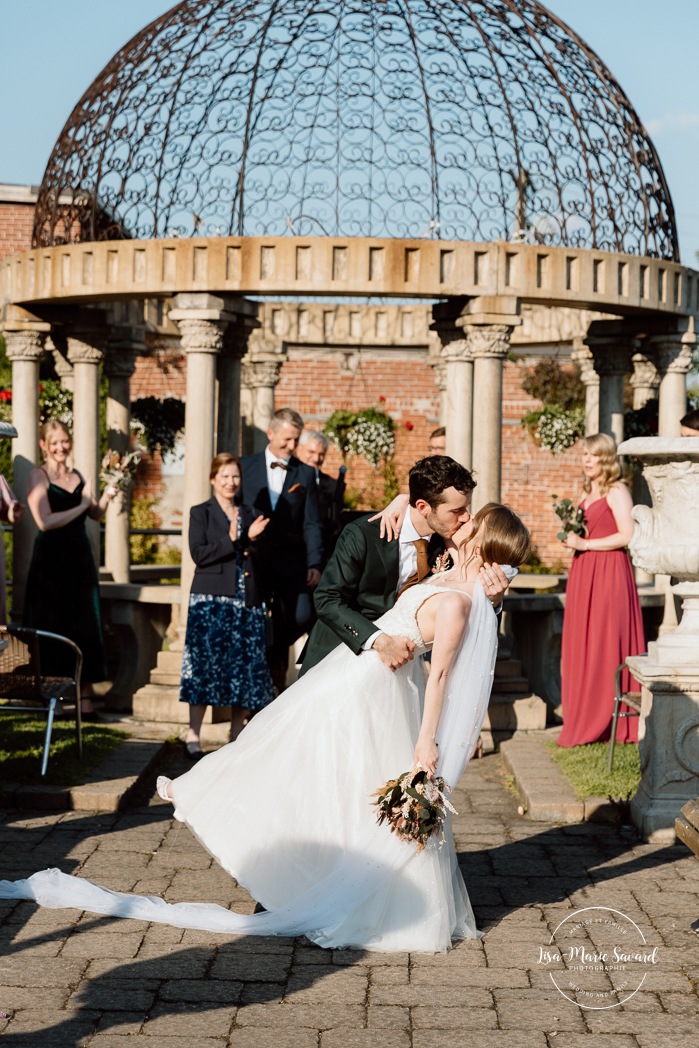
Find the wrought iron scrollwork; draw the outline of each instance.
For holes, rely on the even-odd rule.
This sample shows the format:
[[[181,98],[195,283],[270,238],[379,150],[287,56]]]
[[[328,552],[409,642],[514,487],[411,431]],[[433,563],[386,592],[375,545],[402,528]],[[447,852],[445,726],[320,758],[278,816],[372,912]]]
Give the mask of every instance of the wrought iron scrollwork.
[[[235,0],[185,0],[144,29],[116,54],[76,106],[50,157],[39,196],[34,237],[37,246],[74,241],[200,235],[320,235],[422,237],[484,241],[517,239],[679,259],[673,205],[657,154],[631,104],[605,65],[573,31],[534,0]]]

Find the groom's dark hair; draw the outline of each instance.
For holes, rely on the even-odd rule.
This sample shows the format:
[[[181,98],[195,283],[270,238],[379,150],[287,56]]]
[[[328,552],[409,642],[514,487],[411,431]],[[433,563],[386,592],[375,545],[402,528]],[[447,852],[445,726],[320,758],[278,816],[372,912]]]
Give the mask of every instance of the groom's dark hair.
[[[418,461],[409,472],[409,498],[411,506],[415,506],[417,500],[424,500],[434,509],[444,501],[444,491],[451,487],[468,496],[477,485],[470,471],[448,456],[435,455],[426,457]]]

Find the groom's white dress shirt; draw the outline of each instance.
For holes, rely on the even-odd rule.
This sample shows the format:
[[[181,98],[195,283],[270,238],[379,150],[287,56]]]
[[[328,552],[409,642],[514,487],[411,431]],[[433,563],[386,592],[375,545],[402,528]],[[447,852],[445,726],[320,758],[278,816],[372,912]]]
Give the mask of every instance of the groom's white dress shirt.
[[[425,538],[429,541],[432,533],[425,535],[419,534],[411,519],[409,507],[400,530],[399,539],[399,574],[396,589],[397,593],[417,571],[417,549],[413,543],[417,540]],[[363,646],[366,651],[372,647],[377,637],[381,635],[382,630],[378,630],[369,637]]]

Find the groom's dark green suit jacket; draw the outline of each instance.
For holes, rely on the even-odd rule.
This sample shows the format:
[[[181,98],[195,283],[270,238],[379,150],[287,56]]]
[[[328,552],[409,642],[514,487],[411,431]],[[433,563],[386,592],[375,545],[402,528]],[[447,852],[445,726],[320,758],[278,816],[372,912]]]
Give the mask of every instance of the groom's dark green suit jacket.
[[[367,517],[351,523],[341,532],[334,551],[323,573],[314,597],[318,620],[312,630],[302,663],[301,674],[313,667],[342,641],[356,654],[361,654],[364,643],[377,631],[372,622],[394,605],[399,574],[399,540],[387,541],[379,536],[379,521],[371,523]],[[428,552],[430,558],[445,548],[440,538],[433,535]]]

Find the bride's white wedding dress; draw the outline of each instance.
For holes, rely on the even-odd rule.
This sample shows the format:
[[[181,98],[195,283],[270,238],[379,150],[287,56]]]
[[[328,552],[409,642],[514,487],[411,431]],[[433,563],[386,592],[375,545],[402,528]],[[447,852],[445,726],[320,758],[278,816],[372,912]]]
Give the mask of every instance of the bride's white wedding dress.
[[[478,936],[464,883],[459,871],[450,826],[443,845],[433,838],[421,853],[377,824],[371,794],[388,780],[411,768],[420,725],[424,675],[418,659],[392,673],[373,651],[355,655],[343,644],[257,715],[235,741],[208,756],[171,784],[176,818],[183,820],[215,859],[266,908],[267,912],[244,916],[212,904],[190,903],[169,904],[160,899],[117,893],[55,870],[43,871],[22,882],[0,881],[0,898],[31,898],[43,905],[77,907],[97,912],[221,932],[268,935],[304,934],[320,946],[389,951],[445,951],[455,939]],[[449,677],[439,729],[440,758],[438,773],[455,786],[476,744],[488,704],[497,646],[496,616],[477,582],[469,622]],[[416,656],[426,650],[415,619],[418,608],[427,598],[441,599],[433,584],[412,586],[375,625],[389,634],[409,636],[416,644]]]

